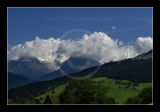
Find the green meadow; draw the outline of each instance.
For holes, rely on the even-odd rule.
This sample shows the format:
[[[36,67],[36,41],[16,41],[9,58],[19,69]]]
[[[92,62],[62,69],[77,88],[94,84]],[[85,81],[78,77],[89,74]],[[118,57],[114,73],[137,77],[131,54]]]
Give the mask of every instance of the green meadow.
[[[124,104],[129,97],[134,97],[138,95],[142,90],[142,89],[152,87],[152,83],[140,83],[136,84],[130,81],[126,80],[121,80],[109,79],[106,77],[100,77],[96,78],[91,79],[94,81],[98,88],[103,88],[102,90],[106,91],[105,94],[105,95],[109,97],[113,97],[115,100],[117,105],[118,104]],[[51,99],[53,104],[59,104],[60,102],[59,103],[59,98],[62,93],[66,88],[66,86],[69,84],[67,83],[59,85],[54,89],[49,91],[34,98],[40,101],[40,103],[43,103],[46,96],[49,95]]]

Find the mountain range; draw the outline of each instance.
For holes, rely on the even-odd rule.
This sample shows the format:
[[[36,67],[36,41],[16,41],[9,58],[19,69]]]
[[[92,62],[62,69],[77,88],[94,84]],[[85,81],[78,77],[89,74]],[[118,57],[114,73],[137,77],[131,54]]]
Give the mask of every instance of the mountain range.
[[[85,74],[90,74],[94,72],[96,69],[96,72],[92,75],[95,76],[107,76],[109,78],[123,80],[128,80],[139,83],[140,82],[152,82],[152,51],[150,51],[146,53],[138,56],[134,58],[128,59],[123,60],[114,62],[107,63],[100,66],[92,67],[93,68],[86,69],[77,73],[71,74],[69,75],[79,77],[85,76]]]
[[[63,63],[60,67],[60,69],[50,73],[42,76],[43,77],[39,77],[37,80],[41,81],[45,80],[49,80],[64,76],[69,74],[79,72],[85,69],[95,66],[99,65],[101,64],[97,61],[94,61],[94,60],[81,57],[72,57],[70,58]]]
[[[53,67],[54,69],[54,65],[51,63],[44,63],[40,61],[36,58],[34,57],[24,56],[17,60],[13,60],[9,61],[8,66],[8,72],[20,75],[26,77],[30,79],[37,79],[35,78],[39,77],[43,75],[54,71],[52,68]]]
[[[56,70],[52,69],[52,66],[54,69],[54,65],[51,63],[45,63],[38,60],[37,58],[33,57],[26,56],[17,60],[13,60],[9,61],[8,66],[8,70],[9,74],[8,76],[10,80],[11,78],[11,77],[15,80],[16,78],[17,83],[14,83],[12,84],[15,86],[11,86],[13,81],[9,81],[9,88],[12,87],[20,86],[21,84],[18,83],[19,82],[17,77],[19,76],[20,77],[19,79],[21,79],[21,77],[31,80],[33,80],[28,82],[35,82],[54,79],[61,77],[62,77],[67,74],[79,72],[79,71],[101,64],[97,61],[94,61],[94,60],[81,57],[71,57],[63,63],[60,65],[60,69]],[[10,75],[12,74],[16,74],[16,76],[14,75]]]
[[[76,77],[82,77],[94,72],[95,71],[96,71],[93,75],[92,73],[92,77],[99,77],[103,76],[107,77],[111,79],[123,80],[127,80],[131,81],[135,83],[148,83],[152,82],[152,51],[149,51],[149,52],[142,54],[134,58],[127,59],[119,61],[112,62],[101,65],[96,66],[85,69],[75,73],[71,73],[68,75]],[[57,77],[53,79],[52,78],[46,81],[42,81],[36,82],[22,86],[14,88],[9,89],[9,97],[20,96],[27,97],[29,93],[30,94],[36,94],[34,95],[40,94],[45,91],[48,91],[49,89],[53,89],[57,84],[62,83],[69,80],[73,80],[69,77],[64,75],[63,76]],[[53,75],[56,73],[54,72],[50,73],[45,75]],[[57,74],[58,76],[58,72],[57,70]],[[21,92],[22,90],[23,92],[23,93]]]

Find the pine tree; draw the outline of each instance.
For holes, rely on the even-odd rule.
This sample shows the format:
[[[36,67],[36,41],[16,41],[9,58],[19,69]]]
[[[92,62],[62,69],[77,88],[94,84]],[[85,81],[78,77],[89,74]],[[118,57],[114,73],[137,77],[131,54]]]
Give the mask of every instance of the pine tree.
[[[49,95],[47,95],[44,100],[43,104],[52,104],[52,102]]]

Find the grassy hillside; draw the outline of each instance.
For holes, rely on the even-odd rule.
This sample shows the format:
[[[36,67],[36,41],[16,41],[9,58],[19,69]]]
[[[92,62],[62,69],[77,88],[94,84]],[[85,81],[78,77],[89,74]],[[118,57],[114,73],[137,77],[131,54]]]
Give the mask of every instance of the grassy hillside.
[[[92,79],[96,81],[100,81],[100,85],[102,85],[106,87],[110,87],[109,91],[105,94],[108,96],[115,98],[116,102],[121,103],[119,104],[125,103],[125,102],[129,97],[133,97],[139,94],[140,92],[143,88],[147,88],[152,86],[151,83],[143,83],[135,84],[130,81],[124,80],[120,80],[108,79],[106,77],[102,77],[98,78]]]
[[[152,86],[152,84],[150,83],[142,83],[136,84],[130,81],[126,80],[121,80],[109,79],[105,77],[97,77],[99,78],[94,78],[92,79],[96,84],[99,88],[103,88],[103,90],[107,89],[106,94],[106,96],[113,97],[115,99],[116,103],[121,104],[125,103],[128,98],[130,97],[134,97],[138,95],[141,91],[142,89],[147,88]],[[49,95],[52,100],[52,103],[57,104],[59,103],[59,97],[63,91],[64,91],[66,86],[69,83],[64,83],[66,84],[61,84],[56,87],[56,88],[45,93],[35,97],[35,99],[39,100],[41,104],[42,103],[43,103],[46,96]]]
[[[48,95],[53,99],[52,102],[52,103],[57,104],[59,103],[59,96],[64,90],[66,86],[66,84],[61,84],[63,85],[59,85],[54,89],[49,91],[34,98],[40,101],[40,103],[43,103],[44,102],[44,98]]]

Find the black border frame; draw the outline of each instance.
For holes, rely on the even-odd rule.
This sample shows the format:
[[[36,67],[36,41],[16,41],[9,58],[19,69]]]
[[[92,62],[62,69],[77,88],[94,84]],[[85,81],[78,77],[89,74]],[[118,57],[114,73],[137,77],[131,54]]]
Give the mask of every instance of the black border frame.
[[[0,64],[1,62],[0,71],[1,69],[0,76],[1,76],[0,81],[1,92],[0,93],[0,110],[1,112],[1,108],[4,112],[10,111],[15,112],[13,111],[33,112],[46,111],[44,112],[53,111],[59,112],[64,111],[89,111],[96,112],[94,111],[121,112],[125,111],[128,112],[156,112],[160,111],[160,108],[158,108],[158,101],[160,101],[160,98],[158,93],[159,85],[158,81],[160,73],[158,67],[160,67],[160,64],[157,62],[160,62],[160,53],[158,49],[155,47],[160,48],[158,42],[159,37],[160,23],[160,1],[156,0],[116,0],[106,1],[106,2],[102,0],[97,1],[93,0],[88,0],[88,2],[84,0],[75,1],[69,0],[61,0],[57,1],[47,0],[9,0],[11,1],[2,0],[0,3],[1,8],[0,11],[0,30],[1,28],[0,35],[0,40],[0,60],[1,58]],[[154,81],[153,86],[154,91],[153,100],[153,105],[43,105],[45,106],[37,105],[7,105],[7,92],[6,94],[7,88],[7,83],[6,85],[7,77],[7,52],[6,54],[7,48],[7,7],[153,7],[153,26],[154,48],[153,53],[154,57],[153,61],[154,65],[153,72],[155,74],[153,78]]]

